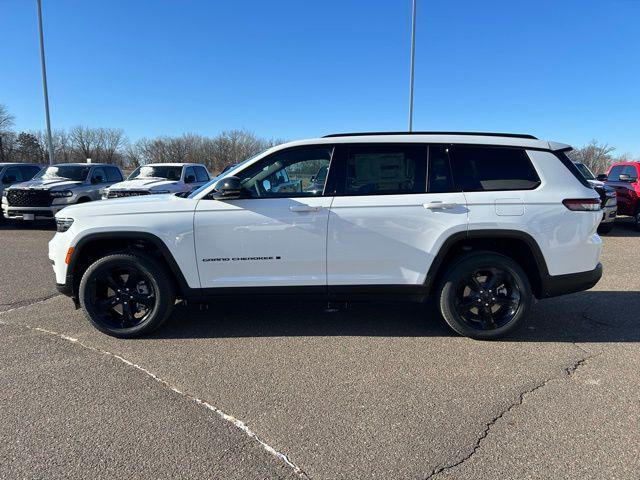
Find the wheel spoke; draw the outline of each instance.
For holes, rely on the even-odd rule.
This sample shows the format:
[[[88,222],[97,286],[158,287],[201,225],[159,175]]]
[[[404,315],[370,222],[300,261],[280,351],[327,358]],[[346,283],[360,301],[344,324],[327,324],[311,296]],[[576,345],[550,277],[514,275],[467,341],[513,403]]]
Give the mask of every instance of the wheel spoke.
[[[110,272],[105,278],[107,285],[115,291],[122,287],[121,286],[116,280]]]
[[[136,293],[133,293],[132,296],[133,300],[138,303],[142,304],[147,307],[153,306],[155,302],[155,300],[153,296],[152,295],[148,295]]]
[[[495,289],[504,284],[504,276],[503,272],[497,271],[498,272],[492,271],[489,279],[486,283],[486,288],[490,290]]]
[[[480,317],[482,325],[485,329],[491,329],[496,328],[496,325],[493,317],[490,311],[484,308],[480,310]]]
[[[98,301],[97,304],[98,308],[105,310],[111,309],[120,303],[116,296],[114,296]]]
[[[461,313],[465,313],[475,307],[478,307],[478,301],[477,297],[473,296],[465,297],[463,301],[459,303],[457,307],[459,312]]]

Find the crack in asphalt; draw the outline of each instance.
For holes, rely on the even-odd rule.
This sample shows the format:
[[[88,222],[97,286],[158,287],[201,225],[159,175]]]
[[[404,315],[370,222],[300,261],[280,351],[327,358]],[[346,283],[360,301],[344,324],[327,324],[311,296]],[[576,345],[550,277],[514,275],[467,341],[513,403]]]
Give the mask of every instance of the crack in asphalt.
[[[15,326],[57,337],[98,354],[111,357],[141,372],[150,377],[164,387],[185,398],[213,412],[225,421],[229,422],[253,440],[257,442],[261,448],[284,463],[287,467],[291,468],[298,477],[307,480],[309,479],[308,475],[298,466],[291,461],[287,455],[277,450],[268,444],[259,436],[249,428],[246,423],[228,414],[211,404],[189,393],[179,389],[149,370],[117,354],[84,343],[78,339],[55,331],[33,326],[18,322],[8,322],[0,320],[0,325],[11,326]],[[20,306],[6,311],[0,311],[0,316],[12,312],[42,303],[58,295],[53,296],[27,305]]]
[[[524,391],[520,392],[517,399],[506,408],[487,422],[483,430],[477,438],[468,454],[452,463],[434,468],[430,474],[424,480],[428,480],[441,473],[455,468],[471,459],[481,447],[483,442],[488,436],[491,430],[496,423],[508,413],[524,403],[525,397],[544,387],[552,381],[561,378],[571,378],[575,373],[577,369],[583,365],[586,361],[599,355],[600,353],[585,356],[577,360],[571,365],[562,369],[562,375],[551,377],[543,381]],[[584,351],[580,346],[579,349]]]
[[[24,300],[6,303],[0,303],[0,309],[3,307],[11,307],[6,310],[0,310],[0,314],[7,313],[23,308],[38,304],[56,297],[63,296],[60,294],[52,294],[50,295],[36,298],[35,301]]]

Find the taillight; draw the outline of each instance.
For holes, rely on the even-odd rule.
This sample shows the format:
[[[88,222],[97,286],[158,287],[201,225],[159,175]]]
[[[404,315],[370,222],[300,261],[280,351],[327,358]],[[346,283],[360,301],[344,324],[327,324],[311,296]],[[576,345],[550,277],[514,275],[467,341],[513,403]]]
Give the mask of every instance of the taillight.
[[[563,204],[570,210],[575,211],[597,211],[601,209],[601,200],[593,198],[588,199],[567,199],[563,200]]]

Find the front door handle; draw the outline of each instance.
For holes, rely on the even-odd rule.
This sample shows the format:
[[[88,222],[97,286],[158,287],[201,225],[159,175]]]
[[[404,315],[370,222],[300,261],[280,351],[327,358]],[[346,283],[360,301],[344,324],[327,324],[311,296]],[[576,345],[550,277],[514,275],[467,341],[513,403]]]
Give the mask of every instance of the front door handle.
[[[321,210],[321,207],[319,206],[299,205],[301,206],[291,206],[289,207],[290,211],[295,212],[317,212]]]
[[[426,203],[423,204],[423,207],[427,209],[433,210],[440,209],[452,209],[458,206],[458,204],[456,203],[447,203],[435,201],[434,202]]]

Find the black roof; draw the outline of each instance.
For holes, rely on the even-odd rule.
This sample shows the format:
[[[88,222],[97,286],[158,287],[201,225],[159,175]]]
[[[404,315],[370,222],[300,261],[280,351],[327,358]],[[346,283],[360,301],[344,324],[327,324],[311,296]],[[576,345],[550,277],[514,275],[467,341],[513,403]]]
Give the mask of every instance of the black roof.
[[[501,137],[520,138],[537,140],[537,137],[527,134],[504,133],[486,132],[458,132],[436,131],[419,131],[411,132],[404,131],[400,132],[362,132],[340,133],[324,135],[323,138],[341,137],[364,136],[400,135],[457,135],[480,136],[490,136]]]

